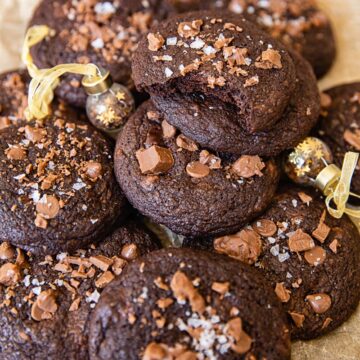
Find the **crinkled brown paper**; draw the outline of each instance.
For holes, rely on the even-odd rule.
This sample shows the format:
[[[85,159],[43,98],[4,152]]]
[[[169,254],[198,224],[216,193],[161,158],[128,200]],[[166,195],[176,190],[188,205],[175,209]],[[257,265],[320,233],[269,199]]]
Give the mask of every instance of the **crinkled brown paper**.
[[[338,45],[338,56],[337,61],[331,72],[320,83],[320,87],[324,89],[334,85],[354,81],[360,81],[360,0],[319,0],[320,5],[332,19],[336,34]],[[360,307],[356,314],[340,328],[328,335],[320,339],[307,342],[296,342],[293,347],[293,360],[353,360],[360,359]],[[20,52],[25,27],[33,8],[39,0],[0,0],[0,72],[5,70],[14,69],[21,65]]]

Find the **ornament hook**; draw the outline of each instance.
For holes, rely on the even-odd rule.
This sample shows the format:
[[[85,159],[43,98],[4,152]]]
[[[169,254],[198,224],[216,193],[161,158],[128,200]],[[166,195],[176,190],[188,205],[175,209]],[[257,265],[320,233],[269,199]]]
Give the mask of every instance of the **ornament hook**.
[[[351,183],[359,158],[359,154],[354,152],[347,152],[345,155],[342,169],[331,162],[333,158],[330,150],[326,144],[317,138],[309,137],[297,146],[287,157],[284,168],[286,173],[294,182],[304,185],[310,185],[319,189],[326,197],[325,201],[329,214],[336,218],[340,218],[345,214],[356,218],[360,218],[360,207],[356,207],[348,204],[349,196],[360,198],[360,196],[350,191]]]

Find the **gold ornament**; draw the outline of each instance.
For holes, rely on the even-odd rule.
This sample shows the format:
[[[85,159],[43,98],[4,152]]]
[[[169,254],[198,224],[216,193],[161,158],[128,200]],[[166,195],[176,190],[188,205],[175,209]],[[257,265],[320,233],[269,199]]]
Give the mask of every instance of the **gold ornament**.
[[[91,123],[100,129],[115,137],[133,112],[135,108],[135,103],[132,95],[127,88],[117,83],[108,83],[108,88],[100,90],[97,94],[93,89],[85,88],[89,95],[87,99],[86,108],[88,117]],[[83,83],[87,80],[85,76]]]
[[[285,160],[284,169],[287,174],[294,182],[304,185],[310,185],[319,189],[326,197],[326,204],[328,212],[335,218],[340,218],[345,214],[358,219],[360,218],[360,207],[354,207],[348,203],[350,196],[360,198],[360,196],[350,191],[351,181],[359,159],[359,153],[349,152],[345,154],[342,170],[332,163],[332,155],[330,150],[326,144],[317,138],[309,137],[301,143],[289,154]]]
[[[322,141],[313,137],[308,137],[293,150],[287,157],[284,167],[285,171],[291,180],[298,184],[305,185],[313,185],[318,174],[327,166],[332,163],[333,157],[329,147]]]

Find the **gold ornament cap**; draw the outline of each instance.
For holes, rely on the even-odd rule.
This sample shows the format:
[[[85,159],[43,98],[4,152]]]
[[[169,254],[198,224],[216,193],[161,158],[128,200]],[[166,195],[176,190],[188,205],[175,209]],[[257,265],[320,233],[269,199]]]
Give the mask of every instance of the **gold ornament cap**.
[[[337,185],[341,177],[341,170],[335,165],[334,164],[330,164],[321,171],[316,178],[315,185],[318,189],[322,191],[325,196],[329,195],[335,188]]]
[[[109,90],[113,84],[113,81],[111,77],[110,72],[106,70],[103,68],[99,67],[99,72],[97,76],[93,76],[85,75],[82,79],[82,85],[88,95],[99,95]]]

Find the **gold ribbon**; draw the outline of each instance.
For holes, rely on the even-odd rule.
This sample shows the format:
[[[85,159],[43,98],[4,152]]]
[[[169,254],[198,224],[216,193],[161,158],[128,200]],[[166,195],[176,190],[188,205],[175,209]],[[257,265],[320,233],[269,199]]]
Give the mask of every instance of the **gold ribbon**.
[[[32,78],[29,86],[28,103],[28,107],[26,110],[25,115],[28,120],[33,119],[31,118],[41,119],[50,114],[51,110],[50,105],[54,97],[54,91],[58,84],[60,77],[66,73],[72,73],[87,76],[97,82],[102,78],[100,69],[95,64],[61,64],[49,69],[38,69],[33,62],[33,59],[30,53],[30,48],[37,44],[48,36],[53,34],[52,30],[46,26],[35,26],[28,29],[25,39],[22,52],[22,60],[27,67],[29,73]]]
[[[350,196],[360,198],[360,196],[351,192],[350,191],[351,183],[354,172],[358,163],[359,154],[354,152],[347,152],[344,158],[343,165],[341,170],[334,164],[329,165],[319,173],[316,179],[315,184],[323,193],[326,197],[326,205],[329,213],[334,217],[339,219],[345,214],[358,219],[360,218],[360,207],[350,206],[348,202]]]

